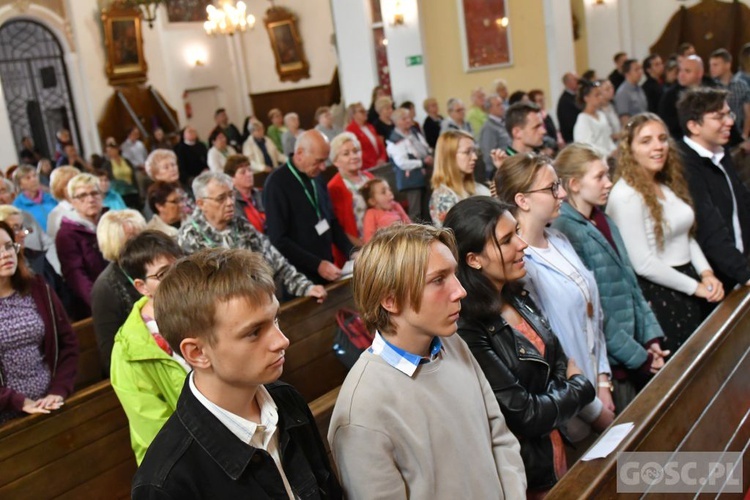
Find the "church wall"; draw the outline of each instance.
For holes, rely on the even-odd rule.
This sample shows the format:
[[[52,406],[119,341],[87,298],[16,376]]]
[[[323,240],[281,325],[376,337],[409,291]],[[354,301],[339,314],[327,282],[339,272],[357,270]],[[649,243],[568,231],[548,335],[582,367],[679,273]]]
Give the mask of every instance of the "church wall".
[[[541,0],[508,0],[513,64],[508,67],[468,73],[464,72],[456,0],[431,0],[421,12],[424,34],[425,55],[429,93],[439,101],[442,113],[446,113],[446,101],[452,97],[460,97],[468,106],[471,90],[480,86],[489,92],[493,91],[492,85],[494,80],[502,78],[507,80],[510,90],[540,88],[549,96],[549,76],[544,24],[544,10]]]

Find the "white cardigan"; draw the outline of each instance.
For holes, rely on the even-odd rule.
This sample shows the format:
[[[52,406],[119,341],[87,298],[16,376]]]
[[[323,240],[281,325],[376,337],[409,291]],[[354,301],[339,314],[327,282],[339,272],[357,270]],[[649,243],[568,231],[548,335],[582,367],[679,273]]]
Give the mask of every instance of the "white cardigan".
[[[263,172],[267,167],[261,150],[255,142],[252,135],[247,138],[243,145],[242,154],[250,159],[251,169],[254,172]],[[271,139],[264,136],[266,149],[274,164],[274,168],[287,161],[287,157],[278,150]]]
[[[663,207],[664,229],[664,249],[658,250],[654,230],[654,221],[641,195],[621,178],[612,189],[606,211],[616,224],[619,229],[636,273],[640,276],[659,285],[679,291],[688,295],[693,295],[698,287],[698,281],[672,268],[690,263],[699,274],[712,269],[698,244],[689,233],[695,219],[694,210],[665,185],[660,185],[666,199],[660,201]]]

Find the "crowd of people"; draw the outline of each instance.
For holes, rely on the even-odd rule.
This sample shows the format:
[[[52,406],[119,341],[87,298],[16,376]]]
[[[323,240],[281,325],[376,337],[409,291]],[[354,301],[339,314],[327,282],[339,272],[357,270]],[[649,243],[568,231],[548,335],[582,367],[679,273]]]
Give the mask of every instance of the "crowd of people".
[[[494,81],[492,95],[475,88],[468,109],[460,98],[448,99],[444,119],[434,98],[424,100],[425,121],[418,124],[413,102],[395,104],[384,87],[375,88],[369,110],[359,101],[346,107],[347,123],[336,124],[329,106],[317,109],[314,127],[304,130],[296,113],[270,110],[267,127],[259,117],[249,117],[240,131],[219,108],[206,145],[188,125],[175,145],[155,134],[150,153],[134,126],[122,143],[106,138],[106,158],[81,159],[68,131],[60,130],[54,158],[44,159],[25,137],[20,164],[0,180],[0,389],[0,423],[24,414],[55,412],[73,390],[78,352],[70,321],[92,316],[102,365],[128,417],[133,450],[140,467],[133,484],[133,496],[245,495],[261,490],[280,497],[394,497],[541,498],[683,344],[732,288],[750,285],[750,194],[733,166],[732,151],[750,149],[750,90],[744,73],[731,74],[731,55],[723,49],[710,54],[710,78],[703,74],[703,62],[687,44],[666,63],[656,54],[641,62],[618,53],[608,79],[565,74],[555,122],[545,108],[543,90],[509,92],[506,81]],[[353,295],[358,311],[375,339],[346,377],[334,411],[328,436],[338,473],[334,473],[307,405],[293,388],[278,382],[288,344],[276,321],[280,301],[305,296],[325,302],[327,284],[340,278],[348,260],[354,260]],[[255,185],[255,173],[267,175],[262,185]]]

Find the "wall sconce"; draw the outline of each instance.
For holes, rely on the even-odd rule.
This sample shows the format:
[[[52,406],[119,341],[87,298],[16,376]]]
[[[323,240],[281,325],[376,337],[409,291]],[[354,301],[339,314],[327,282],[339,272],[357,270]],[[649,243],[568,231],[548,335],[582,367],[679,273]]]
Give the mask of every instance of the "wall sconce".
[[[605,4],[605,0],[595,0],[594,5],[603,5]]]
[[[396,0],[394,7],[393,13],[393,17],[391,23],[392,26],[397,26],[404,25],[404,16],[403,11],[400,0]]]
[[[503,18],[499,18],[495,21],[498,26],[502,28],[507,28],[509,21],[508,17],[501,17]]]
[[[186,61],[190,66],[195,67],[202,67],[206,65],[207,61],[207,52],[204,48],[200,47],[192,47],[185,50],[184,55]]]

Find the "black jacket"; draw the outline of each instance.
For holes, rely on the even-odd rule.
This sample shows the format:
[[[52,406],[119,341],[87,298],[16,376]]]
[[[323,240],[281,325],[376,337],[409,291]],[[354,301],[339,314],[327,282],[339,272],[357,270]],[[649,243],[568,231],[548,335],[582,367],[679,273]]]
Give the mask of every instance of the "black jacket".
[[[732,196],[726,176],[710,159],[702,157],[682,141],[679,141],[684,166],[684,170],[694,207],[696,219],[696,239],[712,267],[716,275],[724,284],[725,289],[729,291],[736,283],[744,283],[750,280],[750,267],[747,262],[750,251],[750,193],[738,176],[733,166],[731,156],[727,152],[721,162],[728,175],[737,202],[738,216],[743,239],[744,253],[739,252],[735,245],[735,237],[732,220],[733,209]]]
[[[335,217],[328,193],[327,186],[320,175],[312,179],[303,172],[298,172],[300,180],[295,177],[287,163],[272,172],[267,179],[263,191],[263,202],[266,212],[266,233],[272,243],[287,259],[295,268],[317,284],[324,284],[328,282],[318,274],[317,268],[322,260],[333,262],[332,243],[343,255],[350,256],[353,246]],[[318,207],[321,217],[326,219],[330,228],[321,234],[317,232],[316,225],[320,220],[304,189],[313,197],[313,182],[318,196]]]
[[[650,76],[649,75],[641,86],[647,98],[648,106],[648,111],[654,113],[658,113],[659,104],[663,93],[663,84]]]
[[[664,88],[658,107],[657,113],[665,123],[671,136],[677,141],[681,141],[684,133],[680,125],[676,107],[680,96],[686,88],[675,82],[672,86]]]
[[[179,179],[186,191],[192,192],[191,185],[193,179],[209,168],[207,162],[207,158],[208,150],[205,144],[197,140],[194,145],[189,145],[183,141],[175,146],[174,151],[177,157],[179,170]]]
[[[561,134],[566,143],[573,143],[573,131],[578,115],[581,111],[577,105],[575,95],[565,90],[560,96],[557,107],[557,116]]]
[[[186,380],[175,413],[171,416],[150,446],[133,480],[132,499],[240,499],[288,499],[283,482],[273,459],[266,451],[257,449],[242,442],[210,413],[193,395]],[[279,420],[279,448],[285,473],[294,493],[301,499],[315,499],[342,498],[341,488],[332,470],[314,420],[306,403],[294,388],[284,383],[278,382],[266,386],[278,408]]]
[[[553,449],[549,435],[552,430],[559,428],[595,398],[595,389],[583,375],[575,375],[570,380],[566,378],[568,359],[547,321],[525,291],[514,294],[504,294],[505,298],[545,342],[545,353],[543,357],[524,335],[514,329],[499,315],[487,320],[472,320],[462,317],[458,321],[458,334],[465,340],[491,385],[509,427],[519,440],[527,477],[528,488],[534,490],[551,488],[558,480],[554,472]]]

